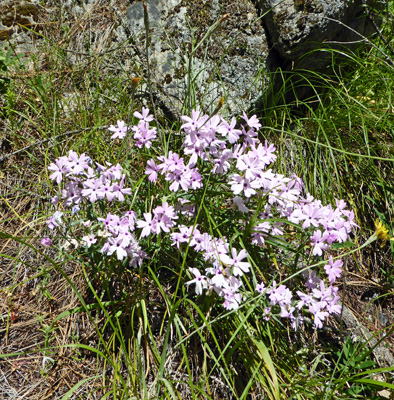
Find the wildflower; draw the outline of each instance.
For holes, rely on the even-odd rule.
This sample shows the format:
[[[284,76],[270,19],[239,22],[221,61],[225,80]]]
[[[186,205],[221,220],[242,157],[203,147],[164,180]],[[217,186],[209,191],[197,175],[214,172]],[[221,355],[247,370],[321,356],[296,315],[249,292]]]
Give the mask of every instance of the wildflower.
[[[234,276],[242,276],[245,271],[245,273],[249,272],[251,266],[249,262],[244,262],[240,261],[247,257],[248,254],[245,249],[241,249],[237,256],[237,251],[235,248],[231,248],[232,258],[227,255],[222,255],[221,260],[224,264],[228,265],[233,267],[233,272]]]
[[[325,272],[327,273],[330,284],[331,283],[335,282],[335,281],[342,273],[342,267],[343,263],[341,260],[337,260],[334,262],[330,256],[329,263],[329,264],[324,266]]]
[[[243,116],[240,118],[243,118],[246,122],[249,127],[258,130],[262,126],[259,122],[259,121],[256,115],[254,115],[250,118],[248,118],[246,113],[243,110]]]
[[[152,121],[153,119],[153,115],[149,115],[149,108],[142,107],[142,113],[140,113],[137,111],[136,111],[133,113],[134,117],[135,117],[143,121],[148,123]]]
[[[159,168],[158,167],[153,159],[152,159],[147,162],[147,167],[145,173],[147,176],[148,174],[148,180],[151,182],[155,182],[157,181]]]
[[[314,324],[316,328],[322,328],[324,319],[330,314],[327,312],[321,310],[324,308],[324,304],[321,302],[315,302],[310,305],[309,310],[313,315],[314,317]]]
[[[234,129],[236,124],[236,120],[234,116],[233,118],[232,116],[231,123],[229,124],[223,119],[217,130],[217,133],[219,133],[223,136],[227,136],[229,140],[230,143],[233,144],[237,142],[241,133],[242,132],[238,129]]]
[[[383,241],[382,245],[380,246],[383,247],[386,243],[386,242],[390,240],[393,241],[394,239],[394,238],[390,238],[388,229],[387,228],[379,219],[376,219],[375,224],[375,236],[379,239]]]
[[[256,287],[256,291],[259,293],[264,293],[266,291],[266,287],[265,287],[264,283],[259,283],[261,284],[257,284]]]
[[[117,122],[117,126],[112,125],[108,128],[111,132],[115,132],[114,133],[111,137],[111,139],[117,139],[115,138],[123,139],[126,135],[128,127],[126,126],[124,121],[118,120]]]
[[[138,220],[137,223],[137,227],[139,228],[143,228],[142,232],[141,233],[141,237],[149,236],[152,232],[156,234],[157,229],[156,225],[157,221],[154,217],[152,220],[152,214],[150,213],[144,213],[145,222],[144,220]]]
[[[188,285],[195,283],[196,284],[195,291],[197,295],[201,295],[203,291],[203,289],[207,289],[208,285],[207,277],[203,275],[201,275],[200,271],[196,268],[189,268],[190,271],[194,274],[195,278],[185,283]]]
[[[49,219],[47,222],[47,225],[49,229],[53,230],[54,228],[59,226],[59,223],[62,223],[61,217],[63,216],[63,213],[59,211],[56,211]]]
[[[68,161],[67,157],[61,157],[54,162],[56,163],[52,163],[48,166],[48,170],[53,171],[54,171],[50,176],[51,181],[52,180],[56,180],[56,181],[59,185],[63,178],[63,174],[68,173],[69,171]]]
[[[52,245],[52,242],[50,238],[43,238],[41,241],[41,243],[43,246],[48,247]]]
[[[90,248],[92,245],[93,244],[97,242],[97,240],[94,235],[95,234],[92,234],[82,237],[82,241],[83,241],[85,246],[87,246],[87,248]]]

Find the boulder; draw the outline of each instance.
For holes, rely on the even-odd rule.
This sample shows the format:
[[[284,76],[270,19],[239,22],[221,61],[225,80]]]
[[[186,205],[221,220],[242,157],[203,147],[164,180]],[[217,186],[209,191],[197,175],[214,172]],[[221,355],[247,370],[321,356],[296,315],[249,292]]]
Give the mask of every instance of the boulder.
[[[374,8],[381,8],[384,2],[361,0],[256,0],[256,5],[262,18],[269,41],[273,48],[283,60],[290,61],[310,70],[322,70],[331,63],[331,55],[324,53],[313,53],[313,57],[304,57],[314,50],[321,47],[332,48],[355,47],[374,31],[374,24],[367,10]]]
[[[232,114],[261,105],[261,98],[268,93],[269,88],[276,90],[281,83],[280,74],[273,74],[279,67],[283,70],[301,68],[313,71],[326,71],[332,65],[331,53],[312,51],[323,46],[333,48],[355,46],[364,40],[359,34],[367,37],[374,29],[366,9],[368,5],[383,4],[372,0],[235,0],[231,2],[224,0],[203,1],[199,0],[146,0],[150,24],[149,29],[150,44],[148,52],[145,48],[145,32],[143,2],[134,2],[127,11],[127,25],[140,55],[150,60],[152,81],[155,85],[155,93],[161,93],[166,102],[172,102],[170,108],[180,110],[187,109],[190,95],[193,104],[207,112],[212,111],[217,105],[220,97],[224,97],[227,113]],[[222,22],[213,33],[203,38],[220,18]],[[192,71],[189,77],[187,72],[190,65]],[[192,50],[202,42],[198,50]],[[303,96],[308,92],[304,87]]]
[[[199,0],[150,0],[146,2],[149,21],[149,49],[145,45],[145,28],[143,2],[135,2],[128,8],[126,24],[131,36],[133,45],[143,64],[147,73],[147,58],[149,58],[152,86],[155,94],[160,94],[167,107],[174,112],[188,109],[189,102],[207,113],[212,112],[222,97],[224,101],[223,113],[233,114],[248,109],[259,97],[269,82],[266,61],[269,54],[268,43],[255,6],[250,0],[239,0],[231,2],[224,0],[203,1]]]

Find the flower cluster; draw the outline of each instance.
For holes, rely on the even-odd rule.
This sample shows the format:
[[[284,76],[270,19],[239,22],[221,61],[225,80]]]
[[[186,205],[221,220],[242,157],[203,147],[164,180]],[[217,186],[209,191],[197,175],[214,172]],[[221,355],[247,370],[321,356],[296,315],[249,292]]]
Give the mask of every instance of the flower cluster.
[[[138,124],[132,127],[131,130],[135,132],[133,136],[136,141],[135,145],[139,148],[145,147],[150,149],[152,142],[152,140],[156,139],[156,127],[150,128],[149,122],[153,121],[153,116],[149,114],[149,109],[142,107],[142,114],[136,111],[133,115],[140,120]],[[117,139],[115,138],[123,139],[127,134],[128,128],[124,121],[117,120],[117,126],[112,125],[108,128],[113,134],[110,139]]]
[[[104,254],[110,257],[115,254],[119,261],[128,258],[132,266],[141,266],[147,255],[140,246],[141,240],[158,235],[169,240],[171,245],[183,254],[186,247],[199,256],[189,270],[193,278],[185,285],[195,285],[195,292],[201,296],[204,291],[215,293],[223,299],[225,309],[237,309],[249,295],[244,284],[252,267],[248,247],[231,245],[223,235],[219,239],[203,231],[202,227],[196,224],[196,208],[209,176],[214,175],[221,189],[222,202],[242,223],[236,228],[240,231],[247,226],[250,237],[249,246],[265,249],[267,238],[280,237],[285,240],[287,234],[298,230],[300,239],[292,242],[295,252],[301,245],[305,247],[305,258],[325,257],[327,261],[323,272],[305,268],[294,274],[304,276],[303,286],[288,286],[273,279],[271,283],[260,282],[255,289],[265,303],[263,319],[267,320],[277,312],[296,329],[303,320],[303,309],[313,315],[315,326],[319,328],[327,316],[340,311],[338,289],[333,285],[342,272],[342,261],[328,256],[333,244],[346,242],[356,226],[353,212],[346,209],[344,200],[336,200],[336,206],[326,205],[304,192],[304,183],[295,175],[288,177],[274,172],[271,167],[276,158],[274,145],[260,142],[258,135],[261,124],[255,115],[250,118],[243,112],[242,118],[244,122],[238,126],[234,116],[229,123],[217,115],[210,117],[194,110],[191,117],[183,116],[183,154],[170,151],[165,155],[147,160],[145,174],[150,184],[168,188],[171,193],[148,212],[143,213],[136,209],[93,217],[89,215],[83,225],[90,230],[82,239],[83,245],[89,249],[94,245]],[[132,189],[125,188],[125,174],[120,165],[99,165],[84,154],[80,156],[71,150],[68,156],[61,157],[47,168],[54,173],[49,177],[62,186],[60,199],[55,197],[53,204],[61,200],[65,206],[72,207],[74,214],[78,213],[83,205],[100,201],[108,206],[116,201],[123,202]],[[131,128],[138,148],[150,148],[156,136],[156,129],[149,126],[153,119],[146,107],[133,114],[140,122]],[[112,139],[123,139],[128,134],[128,128],[123,121],[118,121],[116,126],[111,125]],[[62,214],[58,211],[47,222],[50,229],[58,228],[62,222]],[[94,227],[100,227],[100,232],[93,232]]]

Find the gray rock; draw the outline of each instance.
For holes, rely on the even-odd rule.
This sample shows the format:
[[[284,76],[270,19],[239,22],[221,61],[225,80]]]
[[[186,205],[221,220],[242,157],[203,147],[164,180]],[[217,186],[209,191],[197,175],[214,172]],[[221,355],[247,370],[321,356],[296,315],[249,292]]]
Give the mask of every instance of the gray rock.
[[[341,44],[347,47],[359,43],[364,40],[358,33],[364,36],[370,35],[374,29],[370,20],[367,16],[365,5],[382,6],[384,2],[361,0],[346,1],[342,0],[256,0],[256,5],[263,16],[263,21],[269,34],[270,41],[280,56],[287,60],[299,61],[308,53],[324,44],[330,47]],[[321,58],[314,52],[311,58],[303,59],[303,67],[314,70],[320,69],[323,65],[317,62],[316,58]],[[328,56],[322,60],[327,64]]]
[[[145,32],[144,15],[142,2],[132,3],[127,12],[127,24],[137,52],[141,57],[141,61],[146,67],[146,58],[149,57],[151,76],[155,91],[161,93],[166,102],[170,102],[169,108],[178,110],[187,109],[189,95],[193,106],[210,113],[217,105],[222,96],[225,102],[222,112],[232,114],[248,109],[251,103],[257,100],[268,83],[268,71],[266,65],[266,59],[269,53],[268,44],[255,7],[250,0],[235,1],[219,0],[209,2],[190,0],[150,0],[146,2],[149,16],[149,33],[150,45],[147,53],[145,46]],[[213,34],[203,38],[214,24],[218,22],[224,15],[224,20]],[[191,77],[186,73],[191,65],[192,70]],[[193,51],[202,40],[201,46]]]

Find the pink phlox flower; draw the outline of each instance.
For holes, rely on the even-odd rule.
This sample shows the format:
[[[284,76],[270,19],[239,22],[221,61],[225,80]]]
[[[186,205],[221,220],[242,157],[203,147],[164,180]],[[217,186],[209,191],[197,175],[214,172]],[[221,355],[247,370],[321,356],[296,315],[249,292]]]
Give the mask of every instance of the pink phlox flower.
[[[97,175],[94,169],[90,166],[84,171],[84,175],[86,179],[93,179],[97,178]]]
[[[63,174],[68,174],[66,173],[70,172],[68,158],[64,156],[55,160],[55,163],[51,163],[48,167],[48,170],[53,171],[54,171],[50,176],[51,181],[52,180],[56,180],[57,184],[60,184],[63,178]]]
[[[148,174],[148,180],[151,182],[156,182],[158,177],[159,167],[156,165],[154,160],[152,159],[147,161],[147,167],[145,173],[147,176]]]
[[[125,175],[123,175],[121,180],[119,184],[115,183],[113,186],[114,197],[116,197],[119,201],[123,202],[124,200],[124,195],[130,195],[131,193],[131,188],[124,188],[124,185]]]
[[[236,276],[241,276],[245,273],[248,273],[251,267],[250,263],[249,262],[241,261],[246,258],[247,258],[248,254],[245,249],[241,249],[237,255],[237,249],[233,248],[231,250],[232,258],[227,255],[222,255],[221,260],[224,264],[232,267],[233,275]]]
[[[283,200],[283,207],[292,206],[294,207],[294,203],[298,201],[300,196],[300,191],[296,188],[294,186],[294,181],[290,181],[286,183],[288,184],[282,184],[279,191],[279,195],[281,200]]]
[[[90,202],[95,202],[99,197],[99,191],[103,183],[101,179],[88,179],[83,182],[83,186],[84,188],[81,193],[83,197],[88,197]]]
[[[336,207],[340,210],[344,210],[346,208],[347,204],[343,199],[337,200],[339,199],[335,199]]]
[[[236,167],[240,172],[245,171],[245,178],[252,180],[256,178],[261,176],[263,172],[260,166],[260,164],[259,160],[248,153],[249,154],[242,155],[237,161]]]
[[[227,279],[225,275],[229,273],[229,270],[224,268],[220,265],[214,263],[214,267],[212,268],[208,268],[207,267],[206,272],[214,276],[210,279],[210,283],[213,287],[214,285],[214,290],[220,293],[220,289],[226,286]]]
[[[187,134],[193,133],[202,125],[203,125],[207,117],[203,117],[199,118],[200,114],[200,112],[196,110],[192,110],[192,118],[191,118],[187,116],[181,116],[181,119],[186,122],[186,123],[181,126],[181,130],[182,128]]]
[[[320,280],[317,276],[315,271],[308,269],[303,272],[303,276],[305,280],[305,285],[308,289],[312,290],[315,289],[320,282]]]
[[[276,222],[276,223],[271,225],[271,235],[274,236],[282,236],[284,233],[283,229],[280,227],[284,224],[280,222]]]
[[[304,221],[302,225],[303,229],[309,228],[312,224],[315,228],[319,226],[319,221],[323,216],[322,210],[321,209],[316,207],[312,204],[306,204],[308,205],[304,205],[301,209],[302,214],[300,214],[299,219],[300,221]]]
[[[347,217],[347,220],[345,226],[348,232],[348,233],[353,232],[355,232],[358,227],[359,229],[359,227],[354,221],[355,215],[353,210],[349,211],[348,210],[344,210],[342,211],[343,215]]]
[[[107,219],[109,215],[109,222],[107,226],[108,231],[115,235],[119,234],[119,232],[129,231],[129,223],[128,218],[124,217],[121,218],[117,215],[108,214]]]
[[[245,143],[252,147],[258,145],[260,142],[258,138],[257,140],[257,134],[255,130],[254,129],[250,129],[246,130],[244,129],[246,128],[242,127],[242,134],[245,138]]]
[[[94,244],[98,241],[97,240],[94,234],[92,234],[82,237],[82,240],[87,248],[89,248]]]
[[[74,204],[78,204],[83,200],[82,191],[81,187],[80,187],[78,182],[73,182],[71,181],[66,183],[65,187],[62,191],[62,197],[65,199],[64,204],[67,206],[71,206]]]
[[[253,146],[251,146],[251,148],[250,152],[253,156],[259,160],[260,167],[263,168],[268,165],[275,161],[277,157],[274,153],[276,150],[275,146],[273,144],[269,145],[268,144],[265,140],[265,144],[259,143],[257,147]]]
[[[181,187],[186,193],[191,186],[191,170],[187,171],[189,172],[185,172],[167,173],[164,180],[168,181],[172,181],[171,185],[169,187],[170,190],[176,193]]]
[[[110,180],[118,180],[122,178],[123,174],[123,169],[121,165],[119,163],[114,166],[109,163],[107,163],[108,167],[102,172],[102,176],[107,179]]]
[[[333,257],[330,257],[329,262],[329,264],[324,266],[325,271],[328,276],[328,279],[330,283],[334,283],[337,278],[341,275],[343,271],[342,269],[343,263],[341,259],[337,260],[334,262],[332,258]]]
[[[111,137],[111,139],[115,139],[117,138],[122,139],[126,136],[128,128],[125,123],[124,121],[120,120],[117,121],[117,126],[112,125],[108,128],[111,132],[115,132],[114,133]]]
[[[310,237],[311,239],[311,244],[313,248],[312,254],[315,255],[322,256],[323,252],[324,251],[328,249],[330,247],[326,242],[328,235],[327,233],[321,234],[323,233],[319,230],[318,230],[313,233],[314,234]]]
[[[240,117],[243,118],[249,127],[255,129],[255,130],[259,130],[261,127],[262,126],[259,121],[256,115],[251,116],[253,117],[248,118],[248,117],[244,110],[243,112],[243,116]]]
[[[48,247],[52,245],[52,241],[51,239],[46,237],[47,238],[42,238],[40,243],[43,245],[43,246]]]
[[[52,245],[52,240],[49,238],[42,238],[41,240],[41,244],[46,247],[48,247]]]
[[[156,224],[157,222],[155,218],[152,219],[152,214],[150,213],[143,213],[145,220],[137,220],[137,227],[141,229],[142,227],[141,237],[149,236],[152,233],[156,233],[157,229]]]
[[[74,151],[70,150],[69,152],[68,161],[68,167],[70,171],[69,174],[78,175],[80,175],[84,170],[88,168],[91,159],[83,153],[79,157],[78,154]]]
[[[263,282],[261,283],[256,285],[256,289],[255,290],[259,293],[264,293],[266,290],[267,289],[264,283]]]
[[[180,158],[178,154],[171,151],[169,151],[168,157],[162,156],[158,157],[158,160],[162,162],[162,163],[158,165],[158,169],[161,170],[161,174],[166,174],[168,172],[181,172],[184,166],[183,159],[184,158]]]
[[[188,227],[184,225],[182,225],[177,228],[179,228],[179,232],[175,232],[170,234],[170,237],[174,246],[175,245],[179,248],[180,243],[188,243],[191,239],[193,228],[193,226]]]
[[[195,168],[191,170],[191,179],[190,184],[191,182],[191,188],[194,190],[199,189],[203,187],[202,178],[202,177],[198,171]]]
[[[135,211],[130,211],[132,210],[125,212],[123,215],[124,218],[127,218],[128,224],[130,231],[133,231],[135,226],[136,218],[137,220],[137,215]]]
[[[274,280],[272,284],[273,288],[268,290],[267,292],[269,295],[271,305],[275,305],[278,304],[281,306],[290,305],[291,303],[292,296],[291,292],[285,285],[281,285],[277,287],[274,286],[276,286],[276,282]]]
[[[293,182],[293,187],[301,192],[302,191],[304,187],[304,183],[303,180],[294,173],[291,175],[292,181],[290,182]]]
[[[326,305],[320,302],[313,302],[309,307],[309,311],[313,314],[314,318],[314,324],[316,328],[322,328],[323,324],[323,322],[329,314],[328,312],[322,310],[325,306]]]
[[[236,125],[236,120],[233,116],[229,125],[224,119],[221,120],[221,124],[219,125],[217,129],[217,133],[219,133],[223,136],[227,136],[230,143],[232,144],[236,143],[239,139],[241,132],[242,131],[238,129],[234,129]]]
[[[158,216],[155,216],[156,222],[156,233],[159,234],[160,232],[161,231],[166,232],[168,233],[175,225],[174,221],[171,220],[167,215],[163,214],[159,214]]]
[[[160,215],[166,215],[168,218],[173,219],[177,219],[178,217],[175,212],[175,211],[174,207],[169,205],[168,202],[163,202],[161,206],[156,207],[153,211],[156,216]]]
[[[190,246],[194,248],[197,252],[205,251],[204,240],[204,234],[200,232],[200,230],[196,228],[195,228],[192,234],[192,238],[190,242]]]
[[[232,287],[227,287],[223,289],[222,288],[221,296],[225,298],[223,305],[223,307],[227,310],[234,310],[238,309],[240,304],[242,301],[242,296],[241,294],[236,292]]]
[[[198,269],[193,267],[188,270],[194,274],[195,278],[185,283],[187,285],[195,284],[195,292],[197,295],[201,295],[203,293],[203,289],[207,289],[208,287],[208,280],[206,276],[201,274],[199,270]]]
[[[109,253],[111,246],[109,242],[105,242],[103,246],[100,250],[100,252],[105,254],[109,254]]]
[[[152,140],[156,139],[156,128],[149,129],[149,123],[147,122],[142,122],[142,121],[137,125],[139,126],[133,126],[132,129],[135,133],[134,132],[133,138],[137,141],[136,146],[141,149],[144,145],[146,148],[150,148],[152,143]]]
[[[62,224],[62,219],[63,213],[60,211],[56,211],[49,219],[47,222],[47,224],[48,228],[52,230],[56,227],[57,227],[61,226],[58,224]]]
[[[242,212],[243,213],[248,213],[249,211],[249,210],[246,206],[244,200],[239,196],[235,196],[232,200],[234,205],[237,207],[238,211]]]
[[[221,238],[213,238],[209,236],[208,235],[208,239],[205,244],[205,249],[206,253],[204,257],[207,260],[211,260],[214,262],[222,263],[222,258],[224,255],[228,255],[229,249],[229,244]]]
[[[232,158],[237,159],[237,160],[243,155],[245,151],[248,147],[249,146],[245,143],[241,143],[243,144],[238,144],[234,146],[232,153]]]
[[[111,181],[106,181],[99,187],[101,188],[97,189],[97,196],[99,199],[103,199],[105,198],[110,202],[115,198],[114,187],[115,186],[111,185]]]
[[[348,232],[345,226],[345,221],[343,220],[341,220],[336,223],[335,228],[329,231],[330,235],[335,237],[335,239],[334,241],[341,243],[345,242],[348,238]]]
[[[102,222],[107,230],[111,229],[111,225],[113,221],[117,221],[115,220],[120,218],[119,217],[110,213],[108,213],[105,219],[100,217],[97,218],[98,221]]]
[[[304,307],[305,306],[309,306],[312,302],[316,301],[313,298],[313,296],[309,294],[304,294],[304,293],[300,291],[296,291],[297,294],[301,300],[297,304],[297,308],[300,309]]]
[[[149,108],[142,107],[142,113],[136,111],[133,113],[134,117],[135,117],[143,121],[148,123],[152,121],[153,119],[153,115],[149,115]]]
[[[340,314],[342,309],[341,303],[337,304],[340,300],[340,297],[338,296],[333,296],[332,299],[327,302],[327,304],[326,308],[330,315],[331,314]]]
[[[120,261],[127,257],[127,252],[123,246],[122,245],[122,239],[119,239],[111,237],[107,239],[107,243],[110,245],[108,250],[106,251],[108,255],[112,255],[116,251],[117,259]]]
[[[326,303],[332,299],[332,297],[333,291],[332,286],[326,287],[324,281],[320,279],[320,289],[316,288],[312,290],[313,294],[313,296],[317,299],[319,299],[322,304],[328,304]]]
[[[264,193],[270,193],[269,198],[270,205],[271,204],[272,204],[277,200],[275,199],[271,199],[271,193],[275,188],[279,186],[281,182],[278,185],[277,178],[277,174],[274,174],[271,169],[269,169],[261,173],[260,175],[256,180],[256,187],[258,188],[262,188]]]
[[[243,192],[244,196],[248,198],[255,194],[256,194],[256,190],[254,189],[258,187],[258,185],[256,181],[251,181],[248,179],[242,177],[242,176],[235,174],[237,175],[233,175],[230,181],[231,189],[235,195],[237,195]]]
[[[118,242],[127,252],[127,247],[131,244],[134,238],[133,234],[128,230],[123,230],[125,231],[120,231],[117,237]]]
[[[293,319],[294,317],[293,312],[295,311],[295,307],[292,306],[288,304],[284,305],[283,305],[279,308],[281,308],[281,314],[280,314],[282,318],[288,318]]]
[[[220,155],[219,157],[214,159],[213,161],[214,165],[212,169],[212,173],[217,174],[223,174],[227,172],[230,169],[231,165],[229,161],[229,160],[232,156],[232,154],[231,150],[227,149],[225,149]]]
[[[269,321],[271,316],[271,307],[265,307],[263,313],[263,318],[265,321]]]

